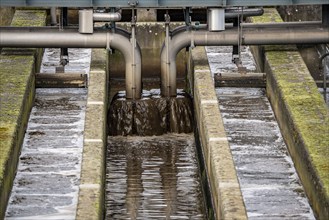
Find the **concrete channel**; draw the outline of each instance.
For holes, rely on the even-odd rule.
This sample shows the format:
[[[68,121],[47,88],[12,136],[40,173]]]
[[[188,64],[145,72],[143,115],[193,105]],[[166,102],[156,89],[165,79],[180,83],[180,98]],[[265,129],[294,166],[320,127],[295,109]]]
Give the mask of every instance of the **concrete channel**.
[[[290,219],[314,219],[313,212],[309,204],[297,173],[281,134],[280,130],[269,102],[264,88],[228,88],[220,87],[215,89],[219,102],[220,109],[236,168],[248,216],[248,219],[269,219],[273,218]],[[236,65],[231,65],[230,53],[232,55],[232,47],[208,47],[207,51],[210,67],[217,66],[215,73],[230,71],[232,75],[238,71]],[[250,51],[247,46],[246,51],[242,51],[241,59],[248,72],[257,70]],[[218,56],[222,57],[220,66],[216,61]]]
[[[92,50],[89,74],[88,89],[67,89],[59,90],[37,89],[34,100],[34,80],[31,76],[37,66],[33,56],[18,58],[28,63],[27,80],[24,81],[20,103],[29,100],[30,106],[35,102],[27,127],[25,140],[22,139],[30,110],[23,107],[9,123],[1,121],[1,129],[10,127],[16,141],[15,145],[8,141],[4,142],[9,150],[1,155],[3,161],[1,177],[1,216],[5,213],[5,203],[8,199],[18,157],[21,151],[20,160],[7,211],[7,219],[33,219],[37,217],[52,219],[112,219],[117,214],[123,219],[123,213],[128,212],[127,217],[138,218],[139,213],[145,213],[144,217],[154,217],[176,219],[188,218],[205,219],[206,213],[191,211],[191,204],[197,205],[195,210],[204,210],[203,204],[199,206],[192,195],[196,191],[196,197],[200,197],[200,187],[185,176],[191,175],[208,182],[212,198],[212,206],[206,211],[218,219],[262,219],[266,218],[291,219],[326,219],[328,215],[328,176],[327,145],[329,141],[326,135],[329,121],[328,111],[314,83],[301,88],[301,93],[306,89],[308,93],[302,96],[311,104],[303,108],[317,107],[302,117],[313,122],[311,127],[305,126],[296,115],[299,110],[286,95],[294,85],[288,85],[287,90],[277,77],[277,70],[289,64],[284,64],[292,55],[294,64],[303,66],[302,61],[296,61],[295,54],[286,51],[282,52],[274,51],[289,58],[285,60],[278,60],[269,48],[265,49],[265,61],[260,58],[264,55],[258,47],[253,49],[258,66],[262,64],[267,76],[267,92],[270,102],[266,101],[265,90],[255,89],[249,92],[245,90],[215,89],[214,84],[205,49],[200,46],[181,55],[187,59],[181,62],[186,64],[194,105],[196,129],[198,133],[200,146],[194,144],[194,135],[178,135],[178,141],[187,143],[188,149],[167,147],[169,154],[156,155],[160,150],[155,148],[146,154],[138,156],[139,164],[131,163],[121,158],[115,151],[122,152],[121,139],[130,139],[125,137],[111,138],[107,139],[107,112],[109,88],[108,50]],[[104,196],[117,186],[126,181],[125,176],[122,180],[117,175],[106,174],[106,169],[110,170],[117,165],[120,174],[128,175],[126,167],[131,167],[134,171],[128,183],[136,187],[131,191],[119,192],[114,199],[109,199]],[[6,63],[12,63],[15,58],[7,55],[0,62],[1,66],[8,70],[12,70]],[[135,143],[137,139],[133,138],[124,145],[131,145],[130,153],[143,148]],[[196,147],[201,147],[204,163],[199,166],[195,151]],[[147,154],[152,155],[156,165],[148,163]],[[129,200],[123,207],[110,201],[122,201]],[[114,157],[105,169],[106,155]],[[158,179],[168,178],[175,180],[160,184]],[[56,118],[52,113],[60,109],[61,118]],[[145,200],[138,202],[139,194],[145,195]],[[168,167],[168,162],[180,166],[175,168]],[[308,79],[308,73],[303,73],[301,80]],[[159,187],[159,198],[152,194]],[[148,175],[144,175],[137,167],[142,167]],[[53,126],[47,123],[48,118],[51,122],[58,121]],[[13,155],[13,159],[3,158],[4,155]],[[307,134],[316,132],[322,138]],[[33,184],[42,191],[32,190]],[[256,122],[260,131],[253,130]],[[151,213],[154,208],[161,210],[157,213]],[[107,144],[111,146],[109,152],[106,152]],[[1,96],[9,95],[1,90]],[[152,136],[147,142],[155,142]],[[174,137],[165,137],[170,142]],[[53,139],[57,147],[49,142]],[[184,188],[184,182],[188,184],[188,189]],[[290,66],[287,71],[298,67]],[[114,207],[124,212],[116,212]],[[44,109],[47,114],[38,111]],[[316,150],[312,141],[316,141]],[[188,196],[188,203],[183,199]],[[278,126],[275,121],[275,116],[278,120]],[[1,110],[7,114],[9,110]],[[287,143],[288,150],[283,145]],[[271,111],[270,103],[275,114]],[[9,53],[5,50],[1,53]],[[8,173],[8,167],[12,167]],[[116,160],[117,164],[112,164]]]

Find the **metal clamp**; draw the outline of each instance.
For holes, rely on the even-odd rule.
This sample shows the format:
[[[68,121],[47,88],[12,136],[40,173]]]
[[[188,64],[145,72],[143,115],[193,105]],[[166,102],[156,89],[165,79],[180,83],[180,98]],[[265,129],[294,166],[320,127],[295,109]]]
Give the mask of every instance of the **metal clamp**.
[[[134,7],[138,5],[139,3],[139,1],[135,0],[137,1],[128,1],[128,5],[132,7]]]

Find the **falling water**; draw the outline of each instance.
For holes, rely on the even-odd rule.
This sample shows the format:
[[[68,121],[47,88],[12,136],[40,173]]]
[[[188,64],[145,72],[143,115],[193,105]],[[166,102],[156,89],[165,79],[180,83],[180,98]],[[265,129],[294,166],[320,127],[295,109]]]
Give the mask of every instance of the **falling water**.
[[[201,184],[200,174],[193,131],[193,107],[191,98],[185,92],[179,91],[177,97],[163,98],[158,90],[143,91],[143,96],[141,100],[126,100],[124,91],[117,93],[113,99],[108,112],[108,123],[109,131],[106,168],[106,196],[105,200],[106,212],[106,219],[205,219],[206,215]]]
[[[126,136],[131,135],[147,136],[164,134],[168,132],[172,133],[189,133],[193,131],[193,111],[191,98],[185,93],[181,91],[178,93],[177,97],[164,98],[159,95],[159,90],[153,90],[149,91],[145,91],[141,100],[130,100],[125,98],[125,93],[121,92],[117,93],[110,106],[108,117],[109,134],[113,136],[120,135]]]

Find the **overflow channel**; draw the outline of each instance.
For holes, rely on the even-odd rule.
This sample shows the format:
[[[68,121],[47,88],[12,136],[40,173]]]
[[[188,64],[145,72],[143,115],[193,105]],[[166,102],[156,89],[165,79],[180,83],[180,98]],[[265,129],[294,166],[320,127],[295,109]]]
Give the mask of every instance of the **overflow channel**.
[[[248,219],[315,219],[307,198],[287,148],[284,142],[270,104],[266,96],[265,89],[261,88],[249,88],[217,87],[216,90],[220,109],[235,164],[248,217]],[[207,53],[211,70],[214,75],[221,73],[239,74],[235,65],[231,61],[232,47],[207,47]],[[242,52],[241,57],[243,66],[247,68],[247,74],[256,70],[252,55],[247,46]]]
[[[24,139],[18,167],[7,209],[6,215],[6,219],[75,219],[78,200],[80,174],[83,145],[83,135],[87,92],[87,88],[37,88],[36,91],[35,103],[32,109]],[[65,67],[67,71],[82,73],[80,72],[88,73],[90,65],[90,49],[70,49],[70,64]],[[59,62],[59,49],[52,49],[45,49],[41,67],[41,73],[50,74],[55,74],[55,67]]]
[[[193,110],[191,98],[181,90],[178,91],[178,96],[174,98],[168,97],[161,97],[159,89],[152,89],[148,91],[144,90],[141,100],[127,100],[123,91],[115,95],[110,106],[108,117],[109,132],[106,165],[105,203],[106,209],[106,219],[207,219],[206,209],[200,173],[196,142],[193,132]]]

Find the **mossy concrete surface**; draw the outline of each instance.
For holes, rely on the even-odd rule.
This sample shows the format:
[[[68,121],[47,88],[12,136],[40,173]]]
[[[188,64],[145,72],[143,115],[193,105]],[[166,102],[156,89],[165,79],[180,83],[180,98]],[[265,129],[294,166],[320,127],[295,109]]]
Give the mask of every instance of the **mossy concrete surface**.
[[[47,14],[46,10],[16,10],[12,20],[11,22],[11,26],[21,27],[28,26],[45,26],[46,24],[47,18]],[[39,72],[43,53],[43,49],[29,48],[3,48],[2,50],[2,54],[19,55],[33,55],[35,58],[35,67],[36,72]]]
[[[298,51],[293,47],[278,46],[274,47],[264,47],[264,69],[267,74],[267,96],[268,96],[277,119],[283,136],[288,147],[292,158],[314,212],[319,219],[329,219],[329,134],[329,112],[322,97],[318,91],[317,87]],[[260,22],[282,21],[275,9],[265,9],[265,16],[262,18],[254,18],[254,22],[262,21]]]
[[[0,218],[4,217],[7,204],[16,170],[18,160],[30,111],[34,100],[35,82],[34,74],[36,65],[35,58],[37,51],[24,50],[13,52],[9,49],[4,49],[0,56]],[[16,11],[16,12],[11,24],[16,24],[20,22],[20,18],[25,21],[27,18],[24,11]],[[38,18],[32,16],[38,26],[39,25],[45,24],[45,16],[37,17]],[[28,15],[34,14],[32,11],[27,11]],[[35,14],[41,14],[38,10]],[[29,25],[33,23],[33,21],[29,21]]]
[[[89,76],[87,105],[84,134],[84,143],[81,170],[81,176],[79,188],[79,193],[77,213],[76,219],[103,219],[104,213],[104,204],[105,152],[107,144],[106,120],[107,112],[108,76],[106,68],[107,58],[107,52],[103,49],[94,49],[92,52],[91,68]]]
[[[16,10],[12,7],[0,7],[0,26],[6,26],[10,25],[12,19],[15,11]]]
[[[207,171],[213,205],[213,211],[218,219],[247,219],[247,216],[235,167],[230,148],[224,127],[215,90],[214,84],[208,62],[206,53],[204,47],[196,47],[191,52],[189,72],[190,71],[189,75],[194,77],[193,82],[194,107],[196,115],[196,121],[205,162],[206,171]]]

